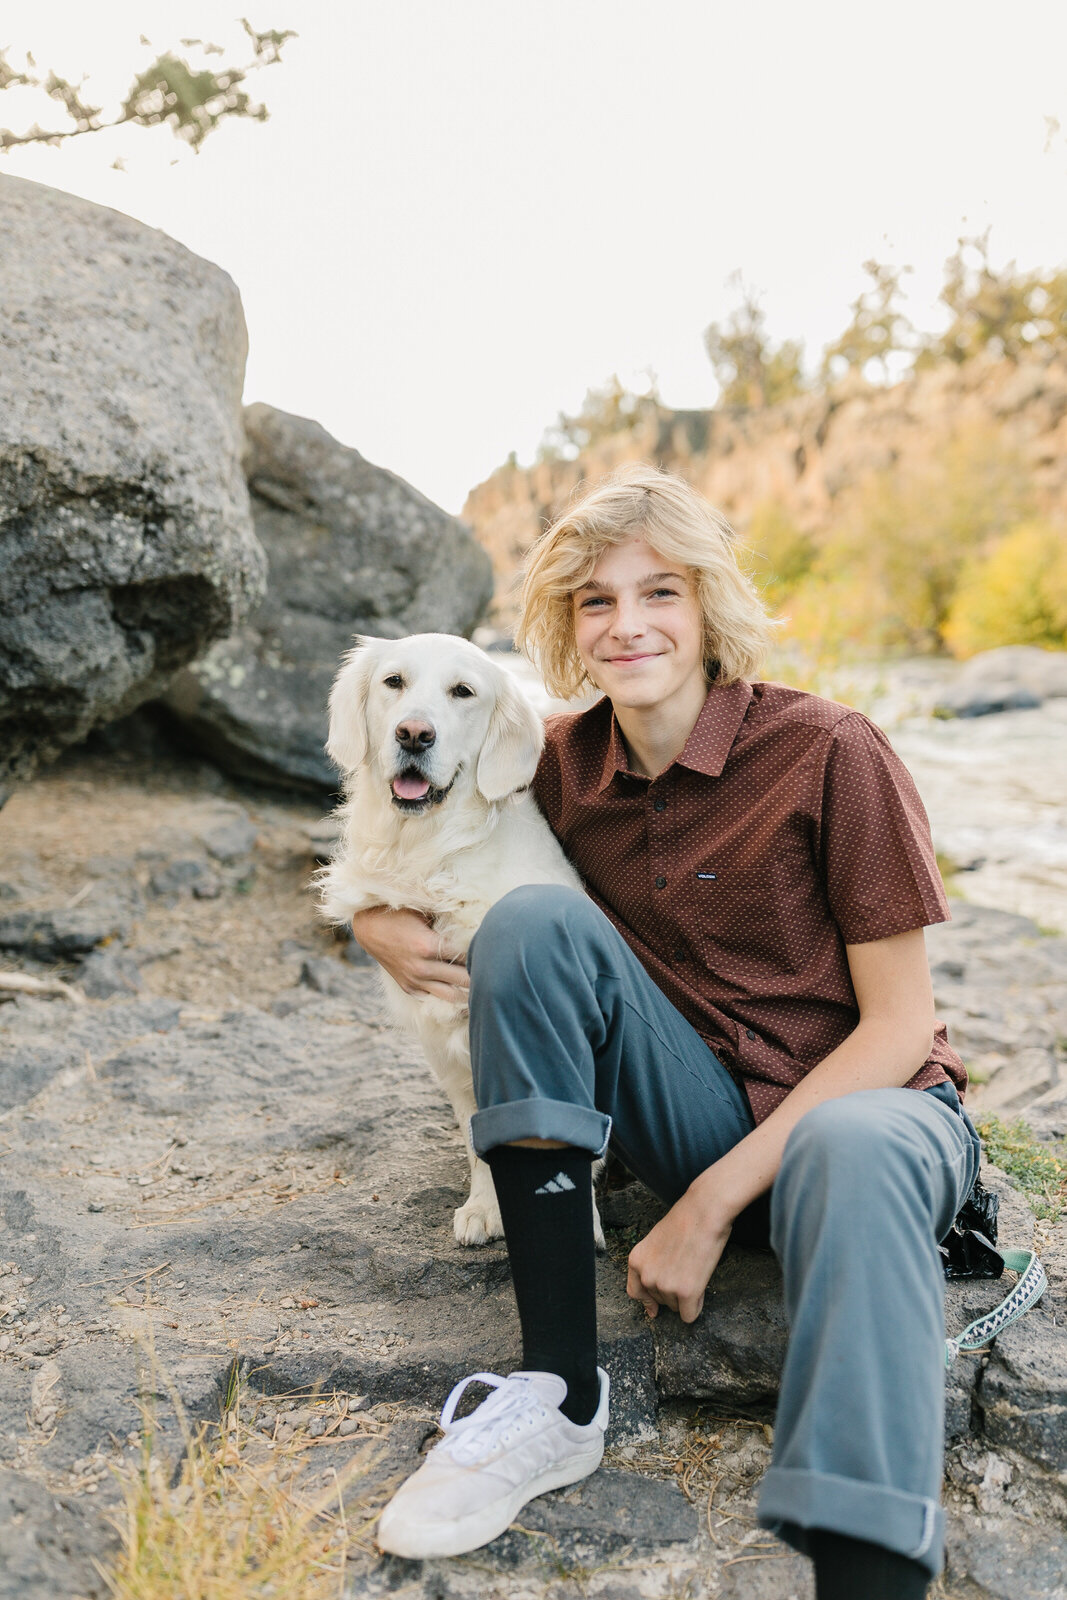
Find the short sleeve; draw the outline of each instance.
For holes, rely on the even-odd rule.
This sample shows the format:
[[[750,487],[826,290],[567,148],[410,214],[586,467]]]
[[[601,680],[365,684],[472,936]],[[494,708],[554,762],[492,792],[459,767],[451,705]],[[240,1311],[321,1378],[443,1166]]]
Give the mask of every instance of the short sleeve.
[[[819,849],[830,909],[846,943],[866,943],[919,927],[950,920],[950,912],[935,857],[928,818],[911,775],[882,731],[859,713],[851,713],[832,732],[824,771],[819,824]]]

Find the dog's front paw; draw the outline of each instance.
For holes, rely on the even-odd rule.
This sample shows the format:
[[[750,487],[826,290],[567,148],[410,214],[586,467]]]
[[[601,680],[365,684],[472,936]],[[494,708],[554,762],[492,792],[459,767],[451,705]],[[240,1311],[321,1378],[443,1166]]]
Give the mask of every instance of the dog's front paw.
[[[457,1242],[466,1246],[478,1246],[503,1237],[504,1232],[499,1210],[494,1199],[490,1204],[479,1198],[473,1197],[454,1212],[454,1232]]]
[[[606,1249],[606,1241],[598,1207],[594,1199],[593,1206],[593,1228],[595,1249],[599,1253],[604,1253]]]

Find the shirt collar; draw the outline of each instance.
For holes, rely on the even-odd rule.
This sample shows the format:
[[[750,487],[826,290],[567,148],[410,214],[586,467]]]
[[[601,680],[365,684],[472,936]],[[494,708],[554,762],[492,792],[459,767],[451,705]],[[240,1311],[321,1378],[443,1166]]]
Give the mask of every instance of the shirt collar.
[[[752,699],[752,685],[744,679],[728,685],[710,687],[700,714],[682,750],[673,763],[710,777],[717,777],[721,774]],[[602,794],[617,773],[631,773],[624,740],[613,712],[608,731],[608,739],[598,792]]]

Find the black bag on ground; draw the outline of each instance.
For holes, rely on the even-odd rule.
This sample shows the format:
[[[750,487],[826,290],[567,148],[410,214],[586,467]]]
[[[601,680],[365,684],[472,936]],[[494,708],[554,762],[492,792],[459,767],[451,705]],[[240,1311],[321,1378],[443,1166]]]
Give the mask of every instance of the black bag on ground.
[[[940,1245],[945,1278],[950,1280],[972,1278],[1000,1278],[1004,1269],[1004,1260],[996,1248],[999,1197],[985,1189],[979,1177],[975,1182],[973,1190],[955,1218],[952,1229]]]

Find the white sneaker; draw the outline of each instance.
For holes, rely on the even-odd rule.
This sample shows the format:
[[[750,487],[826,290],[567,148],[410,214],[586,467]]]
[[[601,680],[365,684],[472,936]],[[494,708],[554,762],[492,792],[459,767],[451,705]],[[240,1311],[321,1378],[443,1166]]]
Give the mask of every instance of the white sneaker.
[[[506,1378],[478,1372],[455,1385],[440,1416],[446,1437],[433,1447],[423,1464],[399,1490],[381,1516],[376,1537],[380,1550],[413,1559],[458,1555],[478,1548],[505,1532],[526,1502],[548,1491],[581,1481],[600,1465],[608,1416],[609,1378],[599,1367],[600,1396],[597,1412],[588,1425],[575,1425],[557,1408],[567,1393],[564,1379],[548,1372],[517,1372]],[[472,1381],[491,1385],[495,1392],[464,1419],[452,1420],[460,1397]]]

